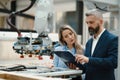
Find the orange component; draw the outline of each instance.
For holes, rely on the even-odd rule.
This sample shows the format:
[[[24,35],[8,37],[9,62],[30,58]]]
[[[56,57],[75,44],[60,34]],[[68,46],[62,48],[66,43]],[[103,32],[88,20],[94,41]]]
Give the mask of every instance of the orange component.
[[[24,55],[22,54],[21,53],[20,58],[24,58]]]
[[[50,59],[53,59],[53,55],[52,56],[51,54]]]
[[[32,54],[29,54],[29,57],[32,57]]]
[[[44,58],[42,56],[38,56],[38,59],[41,60]]]

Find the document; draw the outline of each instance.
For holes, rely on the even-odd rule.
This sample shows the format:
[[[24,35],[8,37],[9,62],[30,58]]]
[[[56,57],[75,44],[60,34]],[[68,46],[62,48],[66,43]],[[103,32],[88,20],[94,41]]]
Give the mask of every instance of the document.
[[[75,60],[75,56],[69,51],[53,51],[53,53],[57,55],[66,65],[70,63],[72,63],[78,67],[83,68],[83,65],[81,64],[76,62]]]

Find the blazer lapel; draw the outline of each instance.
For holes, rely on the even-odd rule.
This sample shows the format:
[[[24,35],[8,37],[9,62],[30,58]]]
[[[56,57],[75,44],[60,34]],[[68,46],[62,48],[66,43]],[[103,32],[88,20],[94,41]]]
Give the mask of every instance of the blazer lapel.
[[[107,33],[106,32],[108,31],[105,30],[99,39],[97,43],[92,56],[93,56],[97,55],[95,54],[99,52],[98,51],[102,50],[101,49],[102,44],[104,44],[105,37]]]
[[[91,57],[89,56],[91,56],[91,52],[93,39],[91,38],[89,42],[89,44],[87,50],[87,56]]]

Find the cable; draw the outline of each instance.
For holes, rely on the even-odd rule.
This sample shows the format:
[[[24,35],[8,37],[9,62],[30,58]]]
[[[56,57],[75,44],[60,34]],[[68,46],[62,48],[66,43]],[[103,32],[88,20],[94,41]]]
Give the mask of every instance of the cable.
[[[18,36],[22,36],[20,31],[15,27],[16,26],[12,24],[11,21],[11,20],[15,15],[20,14],[30,9],[34,4],[36,0],[30,0],[31,2],[31,4],[26,8],[22,10],[14,12],[11,13],[7,19],[7,24],[10,25],[11,29],[15,30],[16,32],[17,30]]]
[[[104,9],[108,8],[107,7],[107,6],[103,8],[97,7],[99,6],[95,3],[93,3],[97,9],[104,11],[109,11]]]

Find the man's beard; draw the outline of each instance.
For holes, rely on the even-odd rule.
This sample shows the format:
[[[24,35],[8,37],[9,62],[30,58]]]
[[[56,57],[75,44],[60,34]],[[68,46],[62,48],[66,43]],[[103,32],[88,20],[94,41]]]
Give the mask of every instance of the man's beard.
[[[99,24],[96,28],[92,28],[90,27],[88,28],[90,36],[91,35],[92,36],[98,32],[100,28]]]

